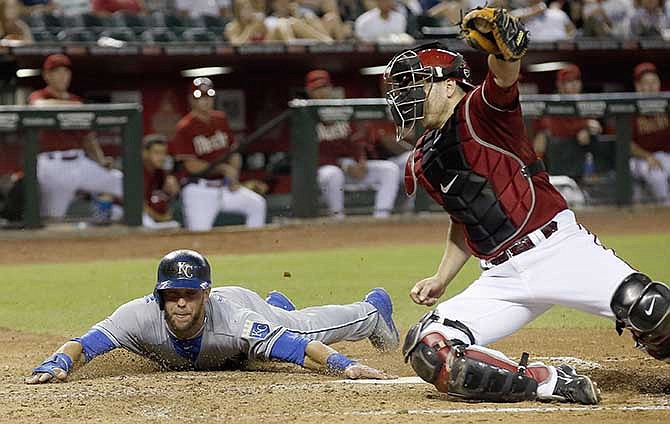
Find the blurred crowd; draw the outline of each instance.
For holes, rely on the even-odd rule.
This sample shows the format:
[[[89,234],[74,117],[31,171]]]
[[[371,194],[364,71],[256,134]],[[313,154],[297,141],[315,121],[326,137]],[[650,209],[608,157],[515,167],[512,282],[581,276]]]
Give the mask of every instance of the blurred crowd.
[[[226,41],[237,44],[267,41],[297,42],[304,40],[327,42],[354,40],[389,43],[408,42],[417,38],[429,38],[437,34],[455,37],[462,12],[483,5],[508,8],[524,21],[536,41],[572,40],[576,37],[610,37],[620,39],[647,37],[670,38],[670,0],[583,0],[579,1],[503,0],[192,0],[1,0],[0,15],[3,44],[8,45],[38,41],[96,41],[105,30],[115,29],[114,34],[123,41]],[[425,28],[444,28],[443,32],[431,32]]]

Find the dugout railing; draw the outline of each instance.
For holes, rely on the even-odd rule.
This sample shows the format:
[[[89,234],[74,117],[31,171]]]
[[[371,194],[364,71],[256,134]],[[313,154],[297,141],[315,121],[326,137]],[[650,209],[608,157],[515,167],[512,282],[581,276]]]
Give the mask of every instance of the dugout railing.
[[[123,202],[125,223],[130,226],[142,226],[143,190],[142,157],[141,152],[142,125],[141,105],[134,104],[92,104],[77,106],[0,106],[0,132],[18,132],[21,136],[24,197],[23,214],[23,227],[28,228],[36,228],[41,226],[39,202],[39,193],[36,168],[39,149],[38,137],[40,130],[99,130],[113,128],[121,128],[122,141],[121,152],[124,197]]]
[[[585,117],[614,120],[615,134],[614,160],[615,182],[614,203],[619,206],[629,206],[632,202],[633,184],[629,168],[630,150],[630,142],[632,138],[632,116],[637,115],[670,114],[670,92],[652,94],[632,93],[611,93],[568,95],[525,95],[521,97],[522,110],[527,126],[532,119],[546,116]],[[318,153],[318,141],[316,127],[318,122],[380,120],[387,119],[386,103],[384,99],[362,99],[294,100],[289,103],[291,111],[291,134],[292,216],[303,218],[316,217],[319,213],[319,189],[317,183]],[[417,198],[417,210],[426,208],[426,199],[424,195],[421,199]]]

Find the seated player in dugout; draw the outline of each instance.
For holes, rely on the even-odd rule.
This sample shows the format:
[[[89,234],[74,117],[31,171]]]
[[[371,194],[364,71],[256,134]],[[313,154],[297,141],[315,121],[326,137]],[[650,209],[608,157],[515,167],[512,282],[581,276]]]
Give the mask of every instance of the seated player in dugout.
[[[666,113],[636,116],[633,121],[633,140],[631,144],[631,151],[632,157],[630,161],[631,174],[636,178],[643,180],[650,190],[656,202],[662,205],[670,205],[670,114]],[[661,81],[656,66],[650,62],[644,62],[639,64],[634,68],[633,77],[636,92],[650,94],[659,93],[661,89]]]
[[[112,168],[112,161],[104,155],[93,131],[76,131],[42,130],[39,135],[40,152],[37,157],[37,175],[40,191],[40,207],[42,216],[57,218],[64,217],[70,204],[79,190],[94,196],[93,206],[105,205],[101,215],[111,215],[111,198],[121,199],[123,195],[122,172]],[[66,55],[55,54],[47,57],[43,65],[43,77],[48,86],[32,93],[28,99],[28,104],[36,106],[70,106],[83,104],[81,98],[69,92],[72,75],[72,63]],[[101,219],[110,219],[110,216],[100,216]],[[99,201],[98,196],[105,197],[103,201]]]
[[[417,141],[406,167],[406,186],[411,193],[419,183],[451,217],[444,254],[435,274],[416,282],[409,295],[418,305],[434,306],[471,256],[477,258],[483,273],[464,291],[437,305],[408,330],[402,353],[418,375],[455,399],[494,401],[551,400],[597,405],[601,394],[593,381],[566,364],[555,366],[538,362],[528,363],[528,354],[522,354],[519,363],[485,346],[512,334],[556,304],[612,319],[619,334],[629,329],[637,345],[657,360],[670,360],[670,288],[628,265],[575,220],[575,215],[553,186],[526,133],[520,107],[518,83],[521,61],[528,44],[528,34],[522,23],[502,9],[483,8],[466,13],[462,25],[463,36],[476,49],[487,53],[488,74],[480,86],[470,82],[470,70],[462,56],[435,43],[400,52],[388,64],[385,75],[392,87],[386,95],[401,137],[409,137],[419,121],[427,129]]]
[[[265,225],[267,208],[266,201],[262,196],[241,185],[239,179],[242,162],[241,155],[235,151],[237,146],[225,112],[213,110],[216,93],[213,83],[209,78],[197,78],[192,81],[189,96],[191,111],[178,122],[175,138],[170,143],[170,150],[181,167],[181,181],[182,185],[181,200],[185,227],[192,231],[207,231],[212,228],[219,212],[230,212],[244,215],[246,227],[255,228]]]
[[[298,310],[286,295],[273,290],[264,301],[257,293],[240,287],[230,286],[212,288],[211,270],[207,259],[197,252],[189,250],[176,250],[163,257],[159,264],[153,294],[133,300],[119,307],[112,315],[95,325],[82,337],[71,339],[35,369],[25,382],[31,384],[65,380],[74,370],[98,356],[117,348],[122,348],[152,360],[166,370],[213,370],[240,369],[249,360],[267,361],[272,360],[293,363],[309,369],[326,371],[352,379],[362,378],[385,379],[394,377],[349,358],[327,345],[341,341],[359,341],[367,338],[376,349],[382,352],[394,351],[399,345],[399,335],[392,318],[392,302],[387,292],[381,288],[372,289],[362,301],[346,305],[316,306]]]
[[[144,190],[143,227],[154,229],[179,228],[179,223],[173,220],[171,205],[172,200],[179,194],[180,188],[177,178],[164,170],[168,159],[167,147],[168,139],[162,134],[148,134],[143,139],[143,150]]]
[[[316,131],[319,144],[319,165],[317,177],[318,184],[332,216],[336,219],[345,218],[344,203],[344,193],[345,185],[353,186],[360,190],[371,189],[376,191],[373,216],[377,218],[388,218],[392,212],[398,190],[399,169],[394,163],[384,160],[367,160],[365,149],[364,131],[357,129],[355,123],[347,120],[340,120],[330,122],[322,121],[317,123]],[[310,99],[320,100],[333,98],[333,89],[329,72],[323,70],[312,70],[305,76],[305,90]]]
[[[602,133],[603,129],[599,121],[591,118],[555,116],[547,116],[536,120],[533,124],[535,136],[533,141],[533,145],[539,157],[544,160],[550,175],[566,175],[578,181],[582,178],[585,152],[592,150],[591,144],[596,136]],[[582,93],[582,75],[579,66],[572,64],[556,72],[556,87],[559,94],[571,95]]]

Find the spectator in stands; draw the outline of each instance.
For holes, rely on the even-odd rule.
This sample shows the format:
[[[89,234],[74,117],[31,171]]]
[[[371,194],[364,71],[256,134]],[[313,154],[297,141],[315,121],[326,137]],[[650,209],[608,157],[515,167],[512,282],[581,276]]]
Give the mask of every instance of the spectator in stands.
[[[336,219],[345,218],[344,205],[344,195],[345,185],[352,190],[374,189],[376,192],[373,217],[384,218],[390,216],[398,190],[399,170],[394,163],[384,160],[367,160],[365,148],[363,131],[357,132],[354,124],[348,121],[337,121],[333,122],[319,122],[316,127],[319,144],[319,166],[317,180],[332,216]],[[313,70],[306,75],[305,82],[306,93],[310,99],[328,99],[333,97],[330,74],[324,70]]]
[[[213,84],[209,78],[196,78],[192,84],[189,98],[191,110],[178,124],[175,138],[171,143],[170,150],[182,167],[182,203],[184,220],[186,228],[192,231],[207,231],[211,229],[220,211],[237,213],[246,216],[246,227],[259,227],[265,225],[266,213],[266,201],[262,196],[240,185],[241,157],[239,153],[231,153],[236,144],[225,113],[214,110],[214,99],[216,94]]]
[[[146,11],[144,0],[91,0],[91,6],[93,14],[100,16],[108,16],[116,12],[126,12],[138,14],[144,14]]]
[[[216,16],[231,16],[232,12],[232,0],[175,0],[175,7],[179,14],[183,16],[196,17],[205,15]]]
[[[123,196],[122,175],[120,171],[111,168],[111,160],[105,157],[93,132],[87,131],[57,131],[51,130],[40,132],[40,144],[41,152],[37,158],[37,173],[41,197],[40,205],[43,216],[59,218],[64,216],[77,191],[82,191],[95,195],[103,194],[112,195],[119,199]],[[28,99],[28,103],[35,106],[64,105],[79,105],[83,102],[79,97],[68,92],[72,75],[70,59],[66,56],[61,54],[47,56],[43,66],[43,77],[47,84],[46,88],[33,92]],[[107,200],[94,202],[101,214],[100,219],[111,219],[111,203]]]
[[[534,146],[538,155],[544,159],[550,174],[555,175],[565,175],[578,180],[582,177],[584,158],[584,154],[588,151],[592,138],[603,132],[599,120],[577,117],[561,117],[551,116],[542,118],[534,123]],[[559,94],[580,94],[582,90],[581,70],[575,65],[570,65],[556,72],[556,85]]]
[[[607,37],[626,38],[630,36],[630,19],[633,13],[633,0],[585,0],[583,7],[583,35],[591,37]]]
[[[358,17],[355,22],[355,34],[357,38],[363,41],[376,42],[409,42],[413,41],[412,37],[407,34],[407,20],[405,16],[396,10],[396,0],[377,0],[377,6]]]
[[[639,0],[639,6],[635,10],[630,22],[631,33],[633,37],[662,37],[669,31],[670,25],[668,17],[665,14],[660,0]]]
[[[299,39],[303,39],[314,40],[324,42],[332,42],[333,38],[328,35],[328,32],[319,18],[312,12],[305,9],[301,9],[297,3],[290,0],[272,0],[272,14],[265,19],[265,24],[273,40],[289,42]]]
[[[668,181],[670,174],[670,114],[665,113],[661,114],[638,116],[633,120],[633,141],[631,145],[631,173],[635,178],[643,180],[652,193],[656,201],[665,205],[670,205],[670,191]],[[655,64],[648,62],[642,62],[635,67],[633,74],[636,92],[652,94],[660,91],[660,79]]]
[[[568,40],[573,38],[576,34],[576,29],[570,18],[561,8],[561,4],[557,2],[551,2],[548,8],[542,0],[531,0],[529,3],[528,14],[519,17],[526,23],[526,28],[531,32],[533,41],[547,41]]]
[[[143,144],[144,192],[143,226],[153,229],[179,228],[179,223],[173,220],[170,205],[172,199],[178,195],[180,189],[179,184],[175,176],[167,173],[165,167],[168,158],[167,149],[168,140],[165,136],[158,134],[151,134],[144,137]]]
[[[353,30],[350,22],[344,22],[338,4],[337,0],[322,0],[322,9],[323,15],[321,18],[322,23],[328,35],[335,41],[341,41],[351,39],[353,36]]]
[[[27,24],[20,19],[20,6],[16,0],[3,0],[0,4],[0,36],[1,38],[0,45],[7,46],[14,46],[34,43],[34,40],[31,31]]]
[[[233,20],[228,23],[225,28],[225,35],[227,40],[236,45],[241,44],[260,42],[266,40],[268,32],[263,19],[256,14],[249,0],[235,0],[233,10]]]

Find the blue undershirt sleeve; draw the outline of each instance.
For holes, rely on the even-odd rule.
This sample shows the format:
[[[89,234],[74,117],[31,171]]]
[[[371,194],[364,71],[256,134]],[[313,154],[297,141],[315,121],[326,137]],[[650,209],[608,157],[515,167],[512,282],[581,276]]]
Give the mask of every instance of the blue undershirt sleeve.
[[[101,331],[97,329],[91,329],[82,337],[72,339],[73,341],[77,341],[82,345],[85,358],[85,362],[88,362],[97,356],[110,351],[118,347],[112,340]]]
[[[307,344],[313,340],[296,334],[286,330],[275,342],[271,350],[270,358],[280,360],[297,364],[301,366],[304,366],[305,351]]]

